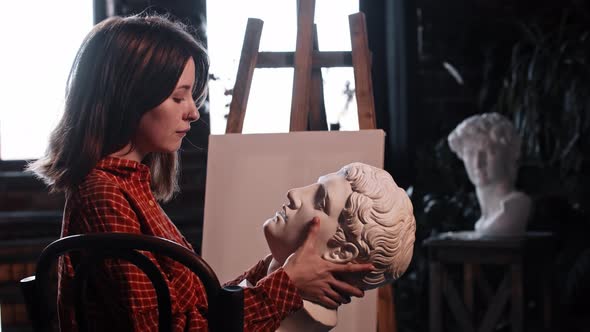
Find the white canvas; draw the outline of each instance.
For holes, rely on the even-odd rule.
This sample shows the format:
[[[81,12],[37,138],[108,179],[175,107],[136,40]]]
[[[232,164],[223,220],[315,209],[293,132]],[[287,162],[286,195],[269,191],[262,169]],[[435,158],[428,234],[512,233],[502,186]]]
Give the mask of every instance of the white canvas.
[[[202,255],[217,274],[222,283],[233,279],[252,266],[269,253],[262,229],[263,222],[273,216],[286,200],[286,190],[315,183],[319,176],[337,171],[343,166],[352,162],[360,162],[383,168],[385,133],[381,130],[363,130],[346,132],[299,132],[275,134],[241,134],[211,135],[209,143],[204,219],[202,249]],[[365,292],[365,297],[341,306],[338,311],[338,325],[333,332],[374,331],[376,326],[377,291],[373,290]]]

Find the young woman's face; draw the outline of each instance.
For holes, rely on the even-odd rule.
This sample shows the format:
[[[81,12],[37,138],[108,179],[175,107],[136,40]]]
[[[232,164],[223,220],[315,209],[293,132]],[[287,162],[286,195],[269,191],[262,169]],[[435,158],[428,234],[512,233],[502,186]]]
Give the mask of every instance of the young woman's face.
[[[266,239],[273,257],[281,264],[301,245],[307,234],[307,224],[316,216],[320,218],[320,230],[317,242],[319,255],[327,251],[327,243],[335,234],[338,226],[339,218],[348,198],[352,193],[351,184],[341,175],[333,173],[320,178],[317,183],[304,187],[289,190],[287,194],[288,203],[271,218],[264,223],[264,231]]]
[[[190,129],[190,123],[199,119],[199,113],[192,96],[192,92],[195,81],[195,65],[193,59],[189,58],[172,94],[159,105],[145,113],[141,118],[135,138],[135,147],[143,156],[152,152],[173,152],[179,150],[183,138]]]

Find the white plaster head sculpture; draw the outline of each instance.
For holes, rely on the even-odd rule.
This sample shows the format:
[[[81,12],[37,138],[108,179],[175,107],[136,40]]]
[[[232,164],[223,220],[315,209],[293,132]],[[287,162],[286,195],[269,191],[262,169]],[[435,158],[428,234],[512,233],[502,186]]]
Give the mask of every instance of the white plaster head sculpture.
[[[528,196],[515,190],[514,185],[516,180],[518,161],[520,155],[521,139],[511,122],[503,116],[497,113],[485,113],[471,116],[460,123],[448,136],[448,142],[451,149],[464,163],[470,181],[474,184],[482,214],[475,226],[475,231],[483,235],[521,235],[525,230],[531,207],[531,201]]]
[[[412,204],[404,190],[398,187],[389,173],[381,169],[363,163],[353,163],[343,167],[337,172],[320,177],[316,183],[308,186],[289,190],[287,194],[288,202],[274,217],[264,223],[264,232],[273,257],[282,265],[289,255],[293,253],[302,242],[306,234],[306,225],[317,215],[320,219],[320,234],[318,242],[323,259],[337,263],[372,263],[377,269],[356,282],[361,289],[372,289],[394,280],[403,274],[411,261],[415,236],[415,221]]]
[[[264,232],[273,257],[280,266],[299,246],[305,237],[307,224],[317,215],[320,219],[320,232],[318,238],[319,254],[326,260],[336,263],[372,263],[376,269],[372,272],[348,281],[365,290],[372,289],[393,281],[404,273],[412,258],[416,225],[411,202],[404,190],[398,187],[389,173],[381,169],[363,163],[353,163],[343,167],[337,172],[320,177],[316,183],[308,186],[289,190],[287,194],[288,201],[276,215],[264,223]],[[311,302],[304,301],[304,308],[283,321],[278,331],[328,331],[337,324],[336,310],[329,310]]]

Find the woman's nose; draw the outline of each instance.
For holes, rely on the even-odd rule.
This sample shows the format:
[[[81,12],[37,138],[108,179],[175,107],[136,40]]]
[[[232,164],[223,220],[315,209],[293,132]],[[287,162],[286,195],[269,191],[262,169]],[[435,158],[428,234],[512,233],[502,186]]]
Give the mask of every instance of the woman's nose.
[[[200,114],[198,109],[195,103],[190,103],[190,108],[186,117],[189,122],[193,122],[199,119],[200,118]]]

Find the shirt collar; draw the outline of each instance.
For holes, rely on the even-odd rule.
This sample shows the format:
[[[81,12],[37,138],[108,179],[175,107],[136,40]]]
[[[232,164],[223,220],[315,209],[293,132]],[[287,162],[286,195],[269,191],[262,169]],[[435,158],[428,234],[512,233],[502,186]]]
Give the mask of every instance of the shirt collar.
[[[97,164],[95,168],[110,173],[125,177],[129,177],[133,179],[137,179],[141,181],[150,181],[150,170],[148,166],[144,164],[132,160],[119,158],[110,156],[107,156],[100,160]]]

